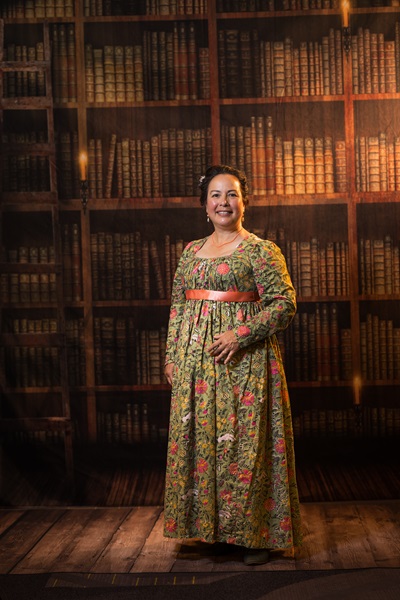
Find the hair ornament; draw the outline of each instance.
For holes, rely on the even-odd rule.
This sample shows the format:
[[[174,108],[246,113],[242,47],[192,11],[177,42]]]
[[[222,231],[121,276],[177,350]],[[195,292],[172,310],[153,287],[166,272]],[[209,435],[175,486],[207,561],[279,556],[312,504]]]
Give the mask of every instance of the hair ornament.
[[[202,175],[199,179],[199,185],[201,185],[205,179],[205,175]]]

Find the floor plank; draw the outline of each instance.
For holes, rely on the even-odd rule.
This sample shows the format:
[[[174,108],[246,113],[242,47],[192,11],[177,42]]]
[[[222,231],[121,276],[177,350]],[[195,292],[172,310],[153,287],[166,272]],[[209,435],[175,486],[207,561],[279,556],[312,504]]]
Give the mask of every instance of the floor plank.
[[[0,512],[0,536],[10,527],[24,514],[24,510],[5,510]]]
[[[91,570],[97,573],[102,573],[121,572],[126,573],[130,572],[154,526],[162,511],[162,507],[135,507],[129,513],[122,523],[93,566]]]
[[[173,568],[180,546],[180,540],[171,539],[163,537],[163,511],[154,525],[153,529],[146,542],[131,571],[136,573],[145,572],[170,572]]]
[[[65,513],[65,509],[39,509],[33,510],[25,511],[24,515],[10,528],[4,534],[0,540],[0,573],[5,574],[12,572],[14,566],[18,564],[35,546],[60,517]]]

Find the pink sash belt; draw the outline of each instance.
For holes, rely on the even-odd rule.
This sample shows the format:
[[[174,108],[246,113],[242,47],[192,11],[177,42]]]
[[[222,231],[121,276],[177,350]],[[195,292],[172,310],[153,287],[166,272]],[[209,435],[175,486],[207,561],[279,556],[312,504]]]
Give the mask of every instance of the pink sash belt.
[[[211,290],[195,289],[185,291],[186,299],[199,300],[209,300],[231,302],[241,302],[256,301],[261,300],[257,291],[243,292],[238,292],[234,291],[228,292]]]

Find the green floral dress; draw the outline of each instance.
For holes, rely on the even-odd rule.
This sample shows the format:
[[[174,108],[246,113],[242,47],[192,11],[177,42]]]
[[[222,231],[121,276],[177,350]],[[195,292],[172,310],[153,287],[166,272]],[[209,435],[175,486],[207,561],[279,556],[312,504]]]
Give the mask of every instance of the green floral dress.
[[[252,548],[290,548],[300,543],[300,514],[295,472],[291,415],[287,386],[278,344],[275,333],[287,327],[296,312],[295,294],[282,253],[276,245],[251,234],[228,257],[200,258],[196,254],[208,238],[192,242],[186,247],[180,260],[174,280],[166,354],[166,361],[175,363],[171,405],[166,481],[164,534],[168,537],[199,538],[207,542],[226,542]],[[261,300],[257,302],[233,302],[202,300],[185,300],[186,289],[205,289],[225,291],[258,291]],[[207,350],[215,335],[232,329],[241,347],[229,364],[217,363]]]

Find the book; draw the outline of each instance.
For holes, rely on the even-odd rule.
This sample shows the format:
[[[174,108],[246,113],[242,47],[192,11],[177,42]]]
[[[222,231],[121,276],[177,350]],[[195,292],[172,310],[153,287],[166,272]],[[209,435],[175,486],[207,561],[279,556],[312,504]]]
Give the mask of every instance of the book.
[[[156,288],[158,297],[162,299],[166,297],[165,291],[164,280],[162,272],[159,254],[156,242],[154,241],[150,241],[149,250],[151,264],[154,271],[155,277]]]
[[[70,247],[71,249],[71,296],[73,301],[78,301],[82,300],[82,291],[81,268],[81,255],[80,232],[78,223],[72,223],[70,231],[71,243]]]
[[[344,140],[335,140],[335,191],[339,193],[346,193],[347,189],[347,180],[346,157],[346,148]]]

